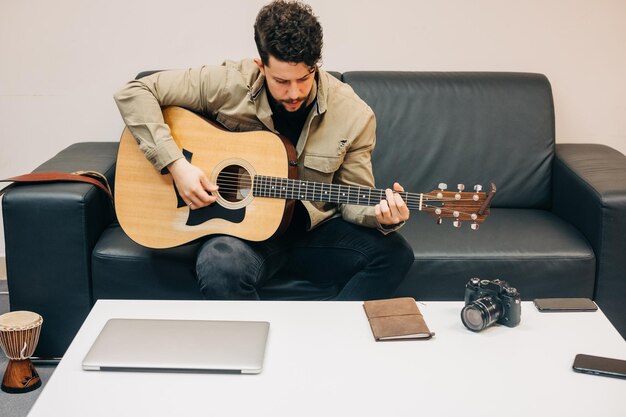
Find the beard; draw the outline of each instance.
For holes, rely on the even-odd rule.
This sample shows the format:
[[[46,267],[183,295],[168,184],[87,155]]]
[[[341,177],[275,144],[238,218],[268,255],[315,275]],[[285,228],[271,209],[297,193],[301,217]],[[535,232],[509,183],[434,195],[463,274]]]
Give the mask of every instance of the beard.
[[[281,109],[289,113],[296,112],[302,108],[302,104],[304,103],[307,98],[308,97],[301,97],[294,100],[277,100],[277,101],[280,105]]]

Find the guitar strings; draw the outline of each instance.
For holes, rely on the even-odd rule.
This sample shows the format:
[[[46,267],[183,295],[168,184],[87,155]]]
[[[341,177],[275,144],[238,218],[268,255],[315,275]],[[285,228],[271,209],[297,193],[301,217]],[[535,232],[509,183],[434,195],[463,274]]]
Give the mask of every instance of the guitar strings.
[[[443,203],[448,202],[469,202],[474,205],[481,203],[472,199],[458,199],[450,197],[437,198],[437,196],[426,193],[422,195],[421,211],[434,211],[438,209],[443,213],[450,214],[458,212],[459,216],[470,216],[473,214],[464,210],[444,207]],[[230,192],[233,193],[246,188],[251,190],[253,183],[248,177],[236,174],[231,174],[229,180],[220,179],[219,183],[221,191],[226,193]],[[360,193],[358,189],[350,189],[349,192],[332,189],[332,186],[348,187],[344,185],[334,184],[330,184],[328,192],[328,200],[336,200],[332,202],[342,202],[337,200],[344,199],[346,204],[350,204],[349,200],[354,200],[353,204],[364,203],[365,199],[360,197]],[[416,196],[409,193],[401,192],[399,194],[404,194],[404,199],[407,206],[410,210],[420,210],[420,200],[419,195]],[[383,198],[385,194],[384,190],[376,189],[372,189],[374,192],[374,199],[368,198],[368,205],[371,206],[378,204]],[[292,197],[295,192],[295,189],[274,192],[276,197],[288,198],[287,195],[280,196],[280,194],[291,194]],[[442,205],[435,205],[425,203],[432,201],[442,203]],[[312,198],[311,200],[324,202],[320,193],[320,199]],[[300,180],[288,180],[295,182]],[[326,185],[325,183],[314,183]],[[308,196],[308,191],[304,193]],[[315,190],[312,195],[315,196]],[[220,176],[224,177],[224,173]],[[263,188],[263,184],[259,187]]]
[[[350,200],[360,201],[365,199],[362,196],[362,190],[355,189],[345,190],[337,190],[330,188],[326,191],[330,198],[344,198]],[[243,188],[250,189],[253,183],[249,181],[219,181],[220,189],[225,192],[233,192]],[[474,205],[480,203],[472,198],[461,198],[445,197],[439,198],[430,194],[423,194],[422,203],[431,201],[436,202],[468,202]],[[418,205],[414,207],[419,207],[419,195],[416,196],[409,193],[400,192],[408,206],[413,203]],[[292,195],[297,192],[293,187],[275,191],[273,192],[278,196],[284,194],[288,194]],[[373,197],[377,197],[376,200],[384,199],[385,194],[384,190],[374,189]],[[314,196],[323,190],[317,191],[312,191]],[[304,195],[308,196],[310,191],[304,191]],[[259,188],[265,188],[262,184]],[[322,201],[323,201],[322,195],[319,194]],[[368,193],[368,197],[370,198],[371,193]],[[332,184],[336,186],[341,185]]]
[[[443,197],[438,199],[436,195],[425,193],[421,196],[418,194],[403,192],[399,192],[409,209],[416,210],[420,208],[420,200],[422,209],[428,211],[428,209],[434,210],[439,209],[443,212],[450,213],[459,212],[459,214],[470,215],[459,207],[460,211],[442,206],[427,204],[425,202],[432,201],[444,203],[447,202],[468,202],[473,205],[480,204],[480,202],[473,199],[473,193],[471,198]],[[358,186],[349,186],[338,184],[313,183],[313,196],[315,196],[315,185],[329,185],[328,196],[329,201],[345,199],[346,204],[349,204],[352,199],[355,205],[365,201],[362,195],[363,189]],[[223,172],[218,177],[220,188],[223,192],[235,192],[244,188],[253,189],[253,182],[250,176],[238,173]],[[376,205],[385,195],[385,191],[378,189],[371,189],[366,187],[368,191],[368,205]],[[279,180],[285,180],[292,185],[291,190],[288,188],[283,191],[277,191],[277,197],[282,193],[293,195],[296,191],[293,186],[301,180],[282,178],[275,178]],[[277,185],[269,183],[258,185],[262,189],[269,186]],[[318,201],[324,201],[320,192],[320,196],[319,200],[315,198],[311,200]],[[302,184],[308,186],[311,182],[303,181]],[[371,201],[372,194],[371,191],[374,191],[374,202]],[[309,191],[307,190],[303,193],[308,196]],[[274,179],[271,177],[262,177],[265,179]],[[339,190],[335,187],[341,187],[345,189]],[[463,196],[472,193],[462,193]],[[288,198],[284,194],[282,198]]]
[[[234,191],[240,188],[251,188],[254,183],[249,176],[235,173],[221,173],[218,179],[218,185],[234,186],[234,189],[226,188],[230,191]],[[369,192],[369,187],[352,186],[341,184],[332,184],[303,181],[301,182],[304,184],[322,185],[329,186],[330,192],[348,194],[349,198],[361,199],[359,196],[365,187]],[[439,198],[435,195],[428,193],[422,193],[423,201],[468,201],[472,203],[477,202],[472,198],[462,198],[458,199],[454,197],[445,197]],[[419,194],[402,191],[397,193],[404,196],[406,201],[419,201],[420,197]],[[279,180],[285,180],[293,184],[301,181],[297,179],[275,178]],[[373,191],[384,195],[384,190],[381,189],[371,188]],[[332,187],[337,187],[350,188],[347,190],[333,190]],[[272,183],[260,185],[260,188],[272,186]],[[471,194],[473,197],[473,193],[462,192],[461,196]],[[293,193],[295,190],[293,188],[289,191]],[[227,179],[222,178],[227,176]]]

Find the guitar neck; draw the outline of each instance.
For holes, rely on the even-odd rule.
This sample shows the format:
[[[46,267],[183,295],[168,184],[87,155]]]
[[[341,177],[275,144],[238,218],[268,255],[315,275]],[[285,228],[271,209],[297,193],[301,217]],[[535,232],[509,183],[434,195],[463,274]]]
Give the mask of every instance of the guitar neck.
[[[263,197],[309,201],[372,206],[378,204],[381,200],[386,199],[385,190],[366,187],[323,183],[266,176],[255,175],[253,186],[253,195],[257,197]],[[405,192],[398,193],[407,204],[409,209],[421,210],[423,202],[428,200],[425,195]]]

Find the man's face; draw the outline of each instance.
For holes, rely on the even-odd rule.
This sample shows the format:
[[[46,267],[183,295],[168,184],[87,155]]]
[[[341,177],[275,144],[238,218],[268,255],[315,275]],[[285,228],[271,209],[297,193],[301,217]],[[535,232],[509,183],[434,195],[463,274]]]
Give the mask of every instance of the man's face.
[[[310,68],[304,63],[290,63],[279,60],[270,55],[268,65],[263,65],[260,59],[255,60],[266,80],[267,86],[272,97],[288,112],[296,112],[306,102],[313,85],[315,77],[315,71]]]

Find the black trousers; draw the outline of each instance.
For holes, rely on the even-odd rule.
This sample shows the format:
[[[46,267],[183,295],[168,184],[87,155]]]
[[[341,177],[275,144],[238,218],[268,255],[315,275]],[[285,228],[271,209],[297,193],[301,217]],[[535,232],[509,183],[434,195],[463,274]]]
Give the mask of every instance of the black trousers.
[[[206,299],[259,300],[257,289],[282,269],[291,275],[314,282],[336,284],[341,290],[335,300],[362,300],[391,297],[400,284],[414,260],[413,251],[407,242],[397,232],[384,235],[377,230],[352,224],[336,217],[309,232],[292,233],[262,242],[248,242],[234,237],[221,235],[208,238],[199,251],[196,268],[200,289]]]

